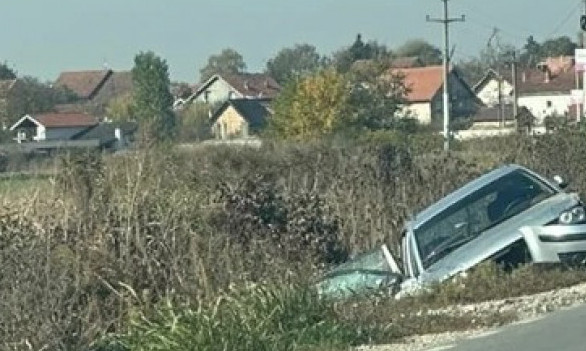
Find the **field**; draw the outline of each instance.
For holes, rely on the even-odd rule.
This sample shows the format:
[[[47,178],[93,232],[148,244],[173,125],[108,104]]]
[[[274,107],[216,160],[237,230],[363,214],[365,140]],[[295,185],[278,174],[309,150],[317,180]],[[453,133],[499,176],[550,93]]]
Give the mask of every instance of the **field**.
[[[585,134],[563,131],[535,139],[513,136],[457,143],[450,155],[439,151],[442,142],[429,135],[400,138],[378,135],[351,143],[336,141],[307,144],[267,143],[259,148],[216,146],[197,148],[156,148],[116,157],[86,153],[59,155],[54,176],[0,179],[0,192],[4,205],[0,218],[0,311],[0,349],[103,350],[337,350],[368,342],[386,342],[415,333],[461,328],[470,324],[470,316],[453,317],[447,324],[445,317],[406,318],[410,311],[541,291],[586,281],[586,272],[555,268],[542,271],[528,266],[512,277],[494,267],[481,267],[464,290],[448,285],[418,299],[398,302],[386,296],[334,303],[318,299],[309,286],[327,268],[384,241],[397,250],[397,235],[404,219],[469,180],[502,163],[518,162],[546,175],[563,174],[574,189],[582,193],[586,190]],[[514,316],[494,316],[476,321],[479,325],[492,325],[512,320]]]

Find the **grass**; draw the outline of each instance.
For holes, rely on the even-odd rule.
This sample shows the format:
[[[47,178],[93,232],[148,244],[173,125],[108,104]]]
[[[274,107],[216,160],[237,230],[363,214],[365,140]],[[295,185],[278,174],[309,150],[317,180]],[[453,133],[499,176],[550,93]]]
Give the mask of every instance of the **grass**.
[[[408,145],[379,142],[349,145],[311,144],[269,144],[259,148],[208,147],[185,150],[147,150],[112,158],[94,154],[65,155],[59,158],[55,179],[19,178],[0,180],[0,194],[12,213],[0,213],[0,307],[0,349],[25,349],[28,342],[33,349],[86,350],[105,338],[127,343],[129,350],[171,349],[184,338],[205,350],[225,343],[237,349],[241,346],[282,350],[343,349],[349,345],[373,342],[387,342],[412,334],[465,328],[470,325],[494,325],[516,317],[512,315],[440,316],[421,314],[421,310],[541,291],[584,281],[584,272],[564,270],[538,271],[526,267],[510,275],[489,268],[469,277],[464,285],[439,285],[433,293],[399,301],[383,296],[331,304],[319,301],[304,288],[327,267],[351,253],[361,252],[385,242],[396,251],[397,235],[406,217],[497,164],[516,161],[546,175],[565,174],[577,191],[586,192],[586,154],[586,137],[571,134],[528,140],[512,137],[456,144],[458,151],[448,154],[430,151],[429,145]],[[38,190],[36,201],[19,206],[18,199]]]
[[[9,204],[10,202],[25,198],[30,197],[37,192],[46,192],[47,190],[52,188],[52,179],[50,176],[42,175],[30,175],[17,174],[1,177],[0,178],[0,197],[4,203]]]
[[[213,303],[204,306],[176,308],[169,305],[159,307],[153,317],[134,319],[127,334],[111,338],[104,345],[116,345],[124,350],[223,350],[227,349],[258,350],[343,350],[355,345],[392,343],[408,336],[468,330],[478,328],[499,326],[518,320],[516,311],[468,312],[452,314],[436,309],[465,304],[503,299],[553,290],[586,282],[586,268],[574,268],[554,266],[525,266],[509,273],[491,263],[481,265],[466,277],[435,286],[429,291],[419,295],[398,300],[383,294],[338,301],[329,301],[318,297],[312,289],[295,286],[258,285],[225,293]]]

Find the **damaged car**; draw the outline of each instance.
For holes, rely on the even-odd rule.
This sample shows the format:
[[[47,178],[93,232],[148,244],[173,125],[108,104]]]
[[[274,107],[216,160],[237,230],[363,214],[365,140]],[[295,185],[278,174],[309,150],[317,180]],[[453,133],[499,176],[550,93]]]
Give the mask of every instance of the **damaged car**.
[[[416,291],[431,284],[441,282],[488,260],[511,266],[523,263],[574,263],[586,260],[586,213],[584,205],[577,194],[565,191],[567,184],[557,175],[551,180],[524,167],[515,164],[502,166],[468,183],[422,211],[405,223],[401,236],[400,252],[401,260],[397,261],[385,245],[346,263],[328,273],[318,284],[318,289],[325,295],[346,295],[389,287],[397,289],[399,296]]]

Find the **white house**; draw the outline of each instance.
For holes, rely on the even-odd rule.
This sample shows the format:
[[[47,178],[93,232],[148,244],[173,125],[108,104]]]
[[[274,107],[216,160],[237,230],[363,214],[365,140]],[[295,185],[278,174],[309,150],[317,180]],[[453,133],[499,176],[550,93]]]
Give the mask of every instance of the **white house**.
[[[32,116],[30,115],[25,115],[10,128],[10,131],[17,131],[17,136],[16,140],[19,142],[32,141],[40,141],[67,140],[71,139],[76,135],[90,127],[96,126],[98,122],[96,118],[87,114],[75,113],[50,113]]]
[[[281,89],[280,85],[271,77],[265,74],[257,73],[240,73],[242,74],[224,75],[214,75],[198,87],[194,93],[185,99],[175,101],[174,108],[179,109],[192,102],[202,102],[212,104],[222,103],[231,99],[273,99],[278,95]]]
[[[493,107],[498,105],[501,103],[504,105],[508,105],[513,103],[513,87],[512,80],[509,75],[500,74],[493,69],[489,69],[485,75],[473,88],[473,89],[477,96],[483,103],[486,107]]]
[[[541,124],[545,117],[552,115],[563,116],[569,116],[571,107],[573,103],[572,92],[576,86],[576,80],[573,66],[560,67],[550,66],[547,62],[538,69],[529,70],[522,72],[518,82],[519,96],[518,102],[519,106],[527,107],[536,118],[537,124]]]
[[[441,125],[443,120],[443,66],[429,66],[425,67],[390,69],[391,73],[403,76],[405,85],[408,90],[406,98],[407,102],[406,109],[423,124]],[[474,115],[481,102],[476,96],[470,87],[462,78],[457,69],[452,68],[449,73],[449,81],[451,104],[451,116],[455,119],[462,118],[466,118]]]

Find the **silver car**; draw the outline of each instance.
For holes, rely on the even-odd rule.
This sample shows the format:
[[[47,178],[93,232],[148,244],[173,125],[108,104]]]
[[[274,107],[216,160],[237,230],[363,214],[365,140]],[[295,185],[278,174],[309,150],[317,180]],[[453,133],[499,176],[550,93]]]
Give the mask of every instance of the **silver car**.
[[[362,267],[362,279],[352,279],[352,270],[345,275],[336,270],[337,274],[327,275],[319,284],[321,291],[328,293],[340,288],[357,292],[365,289],[359,282],[370,282],[372,288],[374,283],[397,282],[392,277],[401,277],[400,295],[417,290],[431,283],[440,282],[469,269],[487,260],[493,260],[508,265],[529,262],[583,262],[586,258],[586,212],[577,194],[563,191],[566,185],[560,177],[550,180],[526,168],[516,165],[506,165],[492,171],[470,182],[419,213],[404,225],[401,242],[401,265],[392,257],[385,245],[375,250],[378,254],[377,273],[378,280],[363,276],[369,267]],[[388,277],[381,276],[381,267],[385,267]],[[356,282],[354,286],[348,286],[348,282]]]

